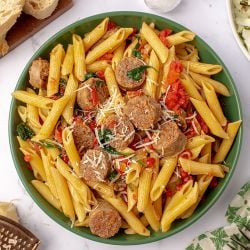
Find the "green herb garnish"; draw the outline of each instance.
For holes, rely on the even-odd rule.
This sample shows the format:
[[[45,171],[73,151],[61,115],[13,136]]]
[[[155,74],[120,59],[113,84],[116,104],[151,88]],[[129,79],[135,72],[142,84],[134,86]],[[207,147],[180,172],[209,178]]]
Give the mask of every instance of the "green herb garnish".
[[[117,177],[118,173],[116,170],[115,170],[113,170],[110,174],[108,178],[111,182],[113,180]]]
[[[33,130],[26,124],[24,123],[20,123],[17,127],[17,132],[19,136],[20,136],[22,140],[26,141],[27,139],[31,139],[35,134]]]
[[[125,155],[125,154],[118,151],[114,148],[108,144],[112,139],[113,134],[111,130],[106,128],[98,130],[98,136],[100,141],[102,145],[100,145],[105,151],[111,154],[121,155]]]
[[[147,68],[154,68],[151,66],[147,65],[143,65],[141,66],[128,71],[127,74],[128,77],[136,81],[138,81],[142,79],[142,75]]]
[[[132,51],[132,55],[135,57],[140,58],[138,59],[142,59],[142,56],[140,51],[138,50],[140,46],[139,39],[138,40],[138,41],[135,47]]]
[[[85,80],[83,81],[85,81],[91,78],[97,78],[98,76],[93,72],[89,72],[85,74]]]
[[[67,80],[65,78],[61,78],[59,81],[59,84],[62,86],[66,87],[67,83]]]
[[[40,140],[39,143],[40,145],[46,148],[54,148],[59,147],[57,145],[52,142],[50,142],[46,140]]]
[[[103,87],[104,85],[104,81],[102,80],[96,80],[96,83],[95,83],[97,87]]]

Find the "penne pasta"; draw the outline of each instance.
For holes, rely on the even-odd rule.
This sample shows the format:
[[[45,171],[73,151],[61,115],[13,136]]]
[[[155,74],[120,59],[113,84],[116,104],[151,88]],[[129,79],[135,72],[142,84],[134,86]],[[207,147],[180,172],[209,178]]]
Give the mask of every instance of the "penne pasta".
[[[164,163],[160,171],[152,188],[150,193],[150,197],[152,201],[156,201],[162,194],[167,184],[170,179],[171,175],[172,175],[177,164],[177,158],[175,157],[171,157],[173,158],[167,158]]]
[[[213,159],[213,163],[219,163],[224,161],[231,147],[236,136],[242,121],[240,120],[232,123],[228,123],[227,130],[227,134],[228,132],[229,138],[227,139],[223,139],[223,140],[218,149],[218,150],[215,155]]]
[[[127,184],[127,191],[128,207],[128,211],[131,211],[136,204],[138,199],[138,189],[137,185],[136,185],[132,183],[131,182],[128,186]]]
[[[165,63],[167,60],[169,51],[167,47],[164,46],[160,39],[156,34],[153,29],[144,22],[143,22],[141,30],[141,33],[143,36],[151,46],[159,58],[161,62],[161,63]]]
[[[227,124],[227,120],[223,113],[222,109],[217,96],[213,87],[213,86],[204,82],[203,82],[202,86],[206,99],[207,102],[209,107],[213,114],[219,122],[222,125],[220,126],[224,126]]]
[[[192,149],[199,146],[214,142],[216,140],[212,137],[207,135],[198,135],[200,136],[195,136],[189,139],[188,140],[186,146],[187,149]]]
[[[204,175],[214,176],[218,177],[223,178],[225,174],[224,172],[223,165],[216,164],[212,164],[202,163],[185,159],[184,158],[180,158],[179,161],[183,169],[190,174],[195,175]]]
[[[123,57],[124,51],[126,46],[126,42],[124,41],[118,48],[114,50],[114,54],[113,56],[111,66],[112,64],[112,68],[115,72],[116,67]]]
[[[223,69],[221,65],[217,65],[204,63],[198,62],[187,61],[181,60],[181,62],[183,65],[187,70],[189,73],[189,71],[194,72],[199,74],[208,75],[213,75],[219,73]]]
[[[31,182],[32,184],[41,195],[53,206],[60,211],[62,210],[61,205],[59,200],[55,198],[49,189],[47,185],[42,182],[38,180],[32,180]]]
[[[114,50],[122,44],[126,39],[133,31],[133,29],[131,28],[121,28],[118,30],[113,34],[105,40],[90,51],[88,53],[86,57],[86,64],[90,64],[94,62],[94,61],[102,56],[106,53]]]
[[[224,139],[228,138],[228,136],[226,132],[223,129],[218,121],[215,117],[212,112],[204,101],[200,101],[196,99],[192,98],[190,98],[191,101],[194,106],[198,112],[209,128],[212,134],[213,134],[221,138],[225,138]]]
[[[203,82],[208,84],[212,85],[216,92],[222,95],[226,96],[230,96],[230,93],[226,86],[218,81],[215,80],[207,77],[200,74],[195,73],[193,72],[189,72],[189,73],[195,82],[201,87]]]
[[[86,73],[85,55],[85,51],[83,42],[80,36],[75,34],[74,33],[72,39],[73,41],[74,62],[74,70],[75,76],[79,81],[83,81]]]
[[[95,27],[91,32],[87,33],[85,37],[83,39],[84,46],[86,51],[87,51],[98,41],[103,37],[106,32],[108,28],[109,18],[105,18],[102,22]]]
[[[47,95],[48,97],[52,96],[58,92],[59,88],[59,83],[61,70],[61,66],[64,59],[65,53],[62,44],[57,44],[52,50],[50,54],[50,63],[48,80],[47,87]]]
[[[72,44],[69,44],[67,50],[65,57],[62,64],[61,73],[63,76],[71,74],[73,72],[74,60],[74,48]]]
[[[151,202],[149,201],[144,211],[144,214],[146,218],[149,223],[149,224],[154,231],[159,231],[160,227],[160,224],[159,219],[155,211],[155,209]]]
[[[185,30],[180,32],[179,32],[172,35],[169,35],[167,38],[167,40],[170,46],[176,45],[191,41],[195,38],[195,33],[194,33],[190,31]]]
[[[108,66],[110,66],[110,65],[109,61],[105,60],[100,60],[96,61],[90,64],[86,65],[87,71],[90,72],[105,71]]]

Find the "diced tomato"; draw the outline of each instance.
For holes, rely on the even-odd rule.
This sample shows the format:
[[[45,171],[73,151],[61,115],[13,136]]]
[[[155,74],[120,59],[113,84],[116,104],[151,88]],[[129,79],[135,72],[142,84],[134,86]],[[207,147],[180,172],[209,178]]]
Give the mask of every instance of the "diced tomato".
[[[105,80],[104,73],[104,71],[100,70],[102,71],[97,71],[96,74],[98,77],[99,78],[103,80]]]
[[[170,29],[165,29],[161,31],[160,30],[159,37],[160,39],[165,46],[169,48],[170,46],[169,42],[168,42],[167,38],[172,32],[172,30]]]
[[[210,188],[214,188],[218,186],[218,179],[215,177],[214,176],[210,184]]]
[[[189,182],[188,181],[193,179],[193,177],[192,176],[188,174],[184,179],[183,177],[183,183]]]
[[[30,162],[32,160],[32,156],[28,154],[27,153],[24,157],[24,161],[26,162]]]
[[[190,159],[192,156],[192,152],[188,149],[186,149],[178,156],[186,159]]]
[[[113,56],[113,53],[110,53],[109,52],[105,53],[102,57],[101,55],[100,60],[112,60]]]
[[[189,101],[189,97],[181,83],[180,80],[178,80],[172,84],[171,85],[169,91],[167,92],[166,101],[167,108],[174,111],[175,111],[178,115],[181,109],[185,110],[187,108]]]
[[[89,127],[93,130],[95,130],[95,129],[97,126],[96,120],[93,120],[89,123]]]
[[[209,133],[209,129],[207,125],[200,115],[198,114],[197,116],[197,120],[199,123],[201,127],[201,128],[205,134],[208,134]]]
[[[55,140],[59,143],[61,144],[62,142],[62,130],[61,126],[58,126],[55,130]]]
[[[148,157],[146,161],[146,163],[147,167],[152,168],[155,166],[155,158],[151,157]]]
[[[69,159],[67,155],[65,154],[67,153],[65,153],[61,155],[62,160],[67,164],[69,163]]]
[[[172,84],[178,80],[183,69],[183,66],[181,62],[177,60],[173,60],[170,65],[169,71],[167,77],[167,82],[168,84]]]
[[[40,152],[41,148],[41,146],[37,143],[33,142],[35,143],[32,143],[32,147],[36,152]]]
[[[165,191],[167,197],[172,197],[174,195],[174,191],[170,190],[171,189],[166,189],[166,193]]]
[[[111,21],[109,21],[108,24],[108,28],[107,29],[108,31],[113,29],[117,27],[117,24]]]
[[[128,98],[133,98],[134,97],[143,95],[143,93],[142,89],[138,89],[140,90],[132,91],[127,91],[127,94]]]
[[[151,139],[147,137],[143,139],[144,143],[152,142],[151,141]],[[151,144],[147,146],[149,149],[153,150],[154,149],[152,144]]]
[[[94,140],[94,146],[97,146],[98,145],[98,141],[96,137]]]
[[[177,184],[176,187],[176,188],[179,192],[182,188],[183,184]]]
[[[137,33],[137,30],[134,26],[133,28],[133,32],[129,35],[128,39],[132,39],[135,34]]]
[[[99,101],[96,88],[91,88],[91,92],[90,93],[92,102],[94,106],[98,105]]]
[[[28,170],[33,171],[33,170],[30,164],[27,165]]]

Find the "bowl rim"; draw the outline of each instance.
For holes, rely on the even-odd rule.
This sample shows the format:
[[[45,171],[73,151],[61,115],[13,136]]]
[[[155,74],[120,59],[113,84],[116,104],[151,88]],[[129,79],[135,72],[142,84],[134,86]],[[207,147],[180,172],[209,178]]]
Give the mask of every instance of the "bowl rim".
[[[104,239],[97,236],[74,229],[61,219],[54,215],[53,211],[47,209],[45,205],[40,202],[37,194],[32,191],[31,186],[21,171],[12,141],[16,136],[11,134],[15,110],[14,109],[14,98],[12,97],[10,108],[8,124],[9,143],[13,162],[19,177],[26,190],[38,207],[55,222],[71,232],[76,234],[83,238],[95,241],[96,242],[114,245],[136,245],[155,242],[171,236],[182,231],[200,219],[215,203],[223,193],[234,173],[241,150],[243,133],[243,127],[242,124],[238,132],[238,142],[235,149],[236,155],[231,164],[232,168],[228,174],[227,172],[227,178],[216,194],[211,199],[210,203],[200,211],[191,219],[178,227],[173,229],[165,234],[159,235],[152,237],[143,237],[142,239],[130,240],[118,239],[114,240],[114,238]],[[114,11],[112,12],[107,12],[83,18],[63,28],[44,42],[28,61],[21,74],[15,87],[15,91],[18,89],[22,79],[26,76],[26,73],[32,61],[39,55],[40,51],[50,45],[53,40],[74,28],[84,22],[92,21],[96,19],[104,18],[108,16],[112,18],[118,16],[140,16],[159,20],[167,23],[169,22],[182,29],[188,30],[187,28],[180,24],[167,18],[149,13],[134,11]],[[215,52],[204,40],[197,36],[197,37],[212,53],[215,59],[221,64],[231,83],[230,87],[232,88],[231,92],[235,97],[239,118],[242,121],[242,110],[239,95],[234,82],[227,68],[223,62]]]
[[[236,28],[235,18],[234,16],[233,5],[232,0],[227,0],[227,10],[230,26],[233,33],[235,39],[242,52],[249,61],[250,61],[250,54],[244,45],[242,40],[239,35]]]

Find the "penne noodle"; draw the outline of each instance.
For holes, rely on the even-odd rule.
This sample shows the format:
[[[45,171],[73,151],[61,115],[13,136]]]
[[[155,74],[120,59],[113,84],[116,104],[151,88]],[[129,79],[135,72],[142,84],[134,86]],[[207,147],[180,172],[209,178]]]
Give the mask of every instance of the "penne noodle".
[[[194,33],[190,31],[185,30],[180,32],[179,32],[172,35],[169,35],[167,38],[167,40],[170,46],[176,45],[191,41],[195,38],[195,33]]]
[[[76,91],[78,87],[78,82],[76,78],[75,78],[73,74],[70,74],[64,94],[66,96],[71,96],[70,100],[69,100],[64,109],[62,113],[62,115],[65,120],[68,124],[72,124],[74,110],[74,106],[76,98]]]
[[[74,70],[75,76],[79,81],[83,81],[86,73],[85,55],[85,51],[83,42],[80,36],[75,34],[74,33],[72,39],[73,41],[74,62]]]
[[[159,219],[155,211],[155,209],[151,202],[149,201],[144,211],[144,214],[146,218],[149,223],[149,224],[154,231],[159,231],[160,227],[160,224]]]
[[[240,120],[232,123],[228,123],[227,130],[227,134],[228,132],[229,138],[227,139],[223,139],[223,140],[218,149],[218,150],[215,155],[213,159],[213,163],[219,163],[224,161],[231,147],[236,136],[242,121]]]
[[[61,205],[59,200],[55,198],[49,189],[47,185],[42,182],[38,180],[32,180],[31,182],[32,184],[41,195],[53,206],[60,211],[62,210]]]
[[[217,96],[213,87],[213,86],[204,82],[203,83],[202,85],[204,93],[206,98],[206,100],[210,109],[221,125],[221,126],[225,126],[227,124],[227,120],[223,113],[222,109]]]
[[[44,109],[51,109],[54,102],[52,99],[40,96],[37,95],[32,93],[28,93],[27,91],[17,90],[13,92],[12,95],[14,97],[18,100],[27,104],[34,105],[32,106],[38,107]]]
[[[69,44],[67,50],[64,60],[62,64],[61,73],[63,76],[71,74],[73,72],[74,60],[74,48],[72,44]]]
[[[110,66],[110,65],[109,61],[105,60],[100,60],[96,61],[90,64],[86,65],[87,71],[90,72],[105,71],[108,66]]]
[[[131,211],[136,204],[138,199],[138,187],[132,183],[131,182],[128,186],[127,184],[127,190],[128,206],[128,211]]]
[[[166,159],[160,171],[152,188],[150,193],[150,197],[152,201],[155,201],[161,196],[171,177],[177,164],[177,159],[176,157],[172,157]]]
[[[214,142],[216,140],[212,137],[207,135],[199,135],[188,139],[187,142],[186,147],[187,149],[191,149],[202,145],[206,145],[206,144]]]
[[[147,95],[153,97],[151,98],[156,98],[156,94],[158,83],[158,73],[160,69],[160,63],[158,58],[153,49],[150,54],[149,64],[147,64],[153,68],[148,68],[147,71],[146,82],[143,88],[144,93]]]
[[[121,60],[123,57],[124,51],[126,46],[126,42],[124,41],[118,48],[114,50],[114,54],[113,56],[111,66],[112,64],[112,68],[115,72],[115,70],[118,64]]]
[[[225,138],[224,139],[228,138],[228,136],[226,132],[223,129],[218,121],[215,117],[212,112],[204,101],[200,101],[196,99],[192,98],[190,98],[191,101],[194,106],[198,112],[209,128],[212,134],[213,134],[221,138]]]
[[[141,33],[143,36],[151,46],[159,58],[161,62],[161,63],[165,63],[167,60],[169,51],[167,47],[165,47],[165,46],[157,35],[151,27],[149,26],[144,22],[143,22],[141,30]]]
[[[62,176],[56,168],[51,168],[51,172],[56,186],[56,188],[62,209],[63,213],[73,222],[75,221],[75,214],[71,196],[69,191],[66,179]]]
[[[90,51],[88,53],[86,57],[86,64],[90,64],[94,62],[94,61],[102,56],[106,53],[110,51],[112,51],[119,47],[127,38],[133,31],[133,29],[131,28],[121,28],[118,30],[113,34],[105,40]]]
[[[216,164],[212,164],[202,163],[190,160],[185,159],[183,158],[179,158],[179,161],[183,169],[190,174],[195,175],[201,175],[206,174],[204,175],[214,176],[218,177],[223,178],[225,174],[224,172],[223,165]]]
[[[187,61],[181,60],[181,62],[183,65],[187,70],[189,73],[189,71],[194,72],[199,74],[208,75],[213,75],[219,73],[223,69],[221,65],[210,64],[198,62]]]
[[[216,92],[222,95],[226,96],[230,96],[229,90],[228,90],[226,86],[218,81],[215,80],[199,74],[193,72],[189,72],[189,73],[195,82],[201,87],[203,82],[208,84],[212,85]]]
[[[98,41],[102,38],[107,31],[108,28],[109,18],[107,17],[98,25],[90,32],[83,38],[83,41],[86,52],[87,51]]]
[[[152,170],[153,169],[144,169],[141,174],[139,180],[138,195],[137,208],[139,212],[143,212],[145,209],[149,200],[149,195],[151,186]]]
[[[59,88],[59,83],[61,70],[61,66],[64,59],[65,53],[64,49],[62,45],[63,44],[57,44],[52,50],[50,54],[50,63],[48,80],[47,87],[47,95],[48,97],[52,96],[58,92]]]
[[[27,121],[27,107],[20,105],[19,105],[17,109],[18,114],[22,121],[25,122]]]

